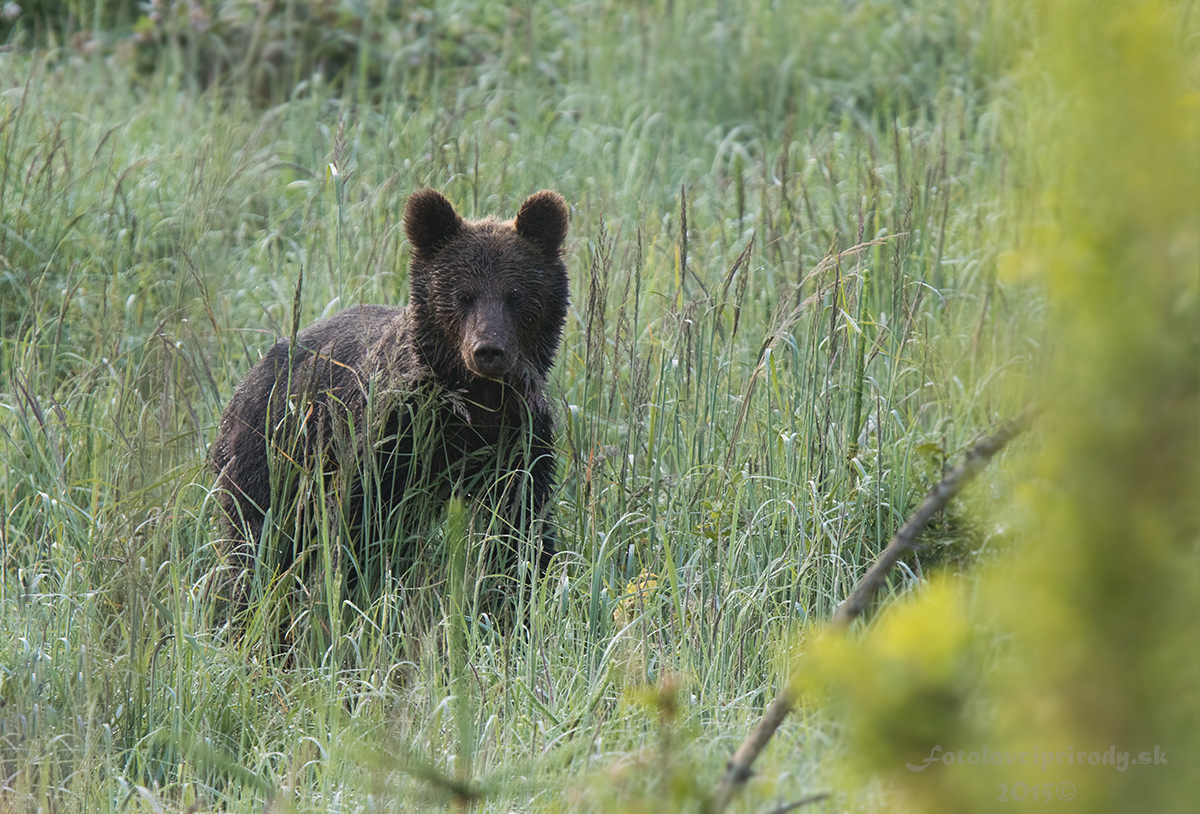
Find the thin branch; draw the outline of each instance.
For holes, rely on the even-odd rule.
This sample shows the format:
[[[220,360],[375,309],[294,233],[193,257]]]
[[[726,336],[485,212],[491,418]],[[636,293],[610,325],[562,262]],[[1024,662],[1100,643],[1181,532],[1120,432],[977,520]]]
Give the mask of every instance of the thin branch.
[[[896,533],[880,557],[837,610],[825,633],[843,631],[869,605],[900,557],[916,548],[918,535],[932,517],[945,508],[949,501],[980,473],[989,462],[1007,443],[1027,429],[1034,413],[1026,410],[968,450],[963,462],[944,477],[926,496],[916,511]],[[721,814],[753,774],[752,765],[796,703],[796,690],[793,683],[787,683],[767,708],[760,722],[739,747],[730,761],[711,799],[710,814]]]
[[[994,434],[980,441],[967,452],[964,461],[944,477],[926,496],[918,508],[896,533],[887,547],[835,613],[830,625],[833,630],[843,629],[860,616],[873,599],[897,561],[904,555],[917,547],[918,536],[928,522],[946,507],[950,500],[981,472],[995,455],[1012,439],[1027,429],[1031,418],[1031,411],[1025,411],[1005,424]]]
[[[828,793],[818,793],[778,807],[770,810],[767,814],[785,814],[796,809],[828,799],[831,795]]]

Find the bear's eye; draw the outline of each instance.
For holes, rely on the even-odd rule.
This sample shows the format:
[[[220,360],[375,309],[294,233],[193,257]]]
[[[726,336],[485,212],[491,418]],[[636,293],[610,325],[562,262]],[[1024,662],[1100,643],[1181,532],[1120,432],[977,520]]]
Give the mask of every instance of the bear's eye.
[[[515,310],[520,308],[522,301],[521,293],[519,289],[512,289],[505,295],[505,305]]]
[[[473,304],[475,297],[473,294],[466,292],[461,292],[456,295],[456,300],[459,306],[463,307],[467,307]]]

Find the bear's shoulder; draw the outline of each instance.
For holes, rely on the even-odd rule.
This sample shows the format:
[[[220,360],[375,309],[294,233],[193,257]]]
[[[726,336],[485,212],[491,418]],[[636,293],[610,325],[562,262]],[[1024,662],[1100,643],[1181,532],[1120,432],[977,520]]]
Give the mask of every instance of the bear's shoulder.
[[[330,353],[334,358],[344,362],[356,361],[353,357],[362,355],[386,335],[396,333],[397,323],[407,320],[405,309],[401,307],[363,304],[348,308],[313,324],[299,333],[297,337],[297,345],[310,353]]]

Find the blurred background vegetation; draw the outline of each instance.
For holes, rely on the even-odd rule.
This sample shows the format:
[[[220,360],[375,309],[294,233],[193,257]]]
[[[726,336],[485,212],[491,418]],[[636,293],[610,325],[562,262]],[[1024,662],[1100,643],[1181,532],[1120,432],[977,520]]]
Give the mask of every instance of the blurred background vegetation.
[[[763,756],[737,808],[768,811],[823,793],[811,810],[982,810],[1068,780],[1087,810],[1179,810],[1190,804],[1186,754],[1195,755],[1197,574],[1197,19],[1189,2],[1069,2],[628,0],[410,3],[197,2],[6,3],[0,9],[0,747],[0,806],[15,810],[394,811],[451,806],[484,810],[705,810],[717,774],[783,681],[811,678],[815,689]],[[560,557],[546,577],[514,599],[515,630],[500,636],[477,590],[483,541],[449,525],[422,580],[399,579],[379,596],[341,596],[336,586],[278,583],[244,633],[230,627],[211,587],[223,560],[205,460],[220,412],[239,378],[275,338],[289,335],[300,272],[302,324],[357,302],[404,302],[408,253],[399,218],[406,194],[424,185],[442,189],[467,216],[510,215],[529,192],[553,186],[571,202],[570,270],[574,303],[552,389],[560,405]],[[1033,400],[1046,409],[1034,432],[928,529],[923,550],[896,570],[882,619],[823,651],[811,639],[923,494],[974,440]],[[912,774],[934,747],[970,751],[992,749],[1167,751],[1169,765],[1064,768],[1034,773],[939,764]]]

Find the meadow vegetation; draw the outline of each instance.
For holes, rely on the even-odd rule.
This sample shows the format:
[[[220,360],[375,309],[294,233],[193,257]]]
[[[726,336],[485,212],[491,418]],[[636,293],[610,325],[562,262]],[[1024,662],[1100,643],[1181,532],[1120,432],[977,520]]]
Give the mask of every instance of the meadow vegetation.
[[[0,74],[0,811],[396,811],[449,806],[487,810],[702,810],[725,761],[796,664],[790,654],[807,629],[828,619],[926,490],[969,444],[1029,403],[1062,341],[1041,275],[1048,222],[1079,230],[1081,211],[1043,206],[1062,158],[1029,149],[1031,123],[1056,104],[1039,96],[1032,4],[915,0],[727,3],[527,0],[512,7],[452,0],[435,5],[150,3],[158,17],[104,4],[8,26]],[[560,414],[559,556],[542,580],[520,573],[502,623],[484,592],[487,538],[457,508],[431,531],[430,559],[352,596],[329,570],[301,584],[262,568],[247,620],[233,624],[219,591],[225,559],[205,455],[234,385],[275,339],[353,303],[403,303],[409,253],[400,218],[406,194],[427,185],[443,191],[466,217],[510,216],[528,193],[554,187],[572,204],[567,256],[574,302],[551,387]],[[927,547],[898,568],[883,603],[926,582],[932,568],[950,572],[964,594],[1038,524],[993,511],[1030,472],[1005,459],[927,530]],[[894,804],[887,790],[846,792],[833,765],[846,748],[844,721],[815,699],[786,722],[736,807],[754,812],[830,791],[811,811]],[[1195,526],[1184,524],[1179,549],[1161,552],[1160,569],[1195,575]],[[1195,258],[1175,208],[1161,215],[1172,264]],[[1196,22],[1172,10],[1173,47],[1194,49]],[[1008,634],[993,625],[973,644],[994,664]],[[1178,324],[1195,328],[1196,290],[1183,285]],[[879,700],[880,719],[897,718],[909,695]],[[336,563],[336,539],[321,538],[314,562]],[[1117,207],[1103,223],[1137,234]],[[1155,334],[1150,313],[1129,330]],[[1195,406],[1194,381],[1178,403]]]

